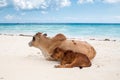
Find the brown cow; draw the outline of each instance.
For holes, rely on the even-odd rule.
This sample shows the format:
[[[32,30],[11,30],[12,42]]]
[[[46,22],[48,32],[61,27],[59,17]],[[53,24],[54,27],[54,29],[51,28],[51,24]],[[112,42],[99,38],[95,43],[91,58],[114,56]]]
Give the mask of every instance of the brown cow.
[[[54,49],[58,47],[62,49],[68,51],[66,50],[70,50],[74,52],[81,53],[85,54],[90,60],[94,58],[96,54],[96,52],[94,48],[89,44],[87,42],[75,40],[70,40],[66,39],[66,37],[62,34],[58,34],[54,37],[53,38],[47,37],[47,34],[43,34],[39,32],[40,33],[36,33],[36,35],[34,35],[32,40],[33,41],[29,42],[29,46],[33,46],[38,48],[40,49],[47,60],[52,60],[51,56],[49,55],[53,54],[53,51],[56,50]]]
[[[60,65],[57,65],[54,67],[59,68],[67,68],[78,67],[82,68],[83,67],[90,67],[91,65],[91,63],[87,56],[85,54],[74,52],[70,50],[68,50],[66,51],[59,48],[56,48],[51,56],[53,58],[60,61]]]

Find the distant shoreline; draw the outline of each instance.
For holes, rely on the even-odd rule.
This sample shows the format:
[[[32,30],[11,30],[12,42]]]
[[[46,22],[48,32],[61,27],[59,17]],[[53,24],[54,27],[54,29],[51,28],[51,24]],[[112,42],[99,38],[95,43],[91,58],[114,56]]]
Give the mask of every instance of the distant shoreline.
[[[87,38],[81,40],[85,40],[96,41],[114,41],[112,42],[120,41],[120,39],[107,38],[89,38],[85,39]],[[1,35],[6,36],[18,36],[29,37],[33,37],[33,35],[21,34],[15,35],[17,34],[1,34],[0,32],[0,36],[3,36]],[[67,38],[70,39],[75,39],[80,40],[82,39],[80,38]]]
[[[0,25],[10,25],[8,24],[13,25],[25,25],[23,24],[28,25],[32,25],[30,24],[35,25],[93,25],[91,24],[96,25],[120,25],[120,23],[0,23]]]

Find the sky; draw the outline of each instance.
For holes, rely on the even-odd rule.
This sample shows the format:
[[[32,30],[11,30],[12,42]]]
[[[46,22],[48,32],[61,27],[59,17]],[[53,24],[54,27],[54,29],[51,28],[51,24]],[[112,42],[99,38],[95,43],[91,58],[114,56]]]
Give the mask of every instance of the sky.
[[[0,0],[0,23],[120,23],[120,0]]]

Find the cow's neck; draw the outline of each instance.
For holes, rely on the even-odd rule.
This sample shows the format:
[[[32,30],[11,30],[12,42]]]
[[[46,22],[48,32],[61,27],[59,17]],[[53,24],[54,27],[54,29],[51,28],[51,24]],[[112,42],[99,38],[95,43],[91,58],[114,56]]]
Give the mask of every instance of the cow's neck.
[[[49,57],[49,53],[48,50],[51,44],[51,39],[49,38],[45,38],[41,40],[44,42],[42,42],[40,47],[39,47],[46,59]]]
[[[41,48],[45,50],[47,50],[51,45],[52,40],[49,38],[43,38],[42,41],[41,45],[42,44]]]

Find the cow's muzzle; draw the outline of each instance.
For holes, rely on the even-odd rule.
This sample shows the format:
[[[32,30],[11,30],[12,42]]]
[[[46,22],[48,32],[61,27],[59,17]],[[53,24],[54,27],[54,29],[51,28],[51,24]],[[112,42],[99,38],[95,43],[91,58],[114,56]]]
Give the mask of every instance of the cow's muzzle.
[[[28,43],[29,47],[32,47],[32,42],[30,42]]]

